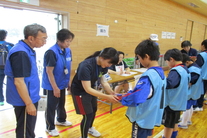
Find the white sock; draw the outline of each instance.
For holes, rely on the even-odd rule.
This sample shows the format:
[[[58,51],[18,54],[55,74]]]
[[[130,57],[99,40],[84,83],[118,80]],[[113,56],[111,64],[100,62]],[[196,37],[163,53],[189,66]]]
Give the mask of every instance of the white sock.
[[[187,122],[189,119],[190,114],[190,110],[185,110],[187,111],[183,112],[182,118],[181,125],[183,125],[187,126]]]
[[[188,120],[189,121],[191,122],[191,120],[193,113],[193,106],[191,106],[191,108],[189,110],[190,112]]]

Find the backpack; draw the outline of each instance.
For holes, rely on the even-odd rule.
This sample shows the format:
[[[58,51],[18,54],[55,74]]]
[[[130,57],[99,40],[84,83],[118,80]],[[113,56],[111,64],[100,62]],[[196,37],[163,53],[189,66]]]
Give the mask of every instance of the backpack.
[[[4,68],[6,61],[6,60],[8,53],[8,49],[6,45],[5,44],[5,43],[1,44],[0,45],[0,68]]]

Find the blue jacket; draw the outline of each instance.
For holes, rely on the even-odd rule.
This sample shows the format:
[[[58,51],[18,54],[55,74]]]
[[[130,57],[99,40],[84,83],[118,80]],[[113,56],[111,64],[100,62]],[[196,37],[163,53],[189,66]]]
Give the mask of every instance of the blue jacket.
[[[174,67],[170,70],[176,70],[180,76],[181,78],[179,86],[175,88],[171,89],[167,89],[166,92],[166,102],[167,106],[169,106],[172,110],[177,111],[182,111],[186,110],[187,103],[189,91],[188,88],[190,80],[190,75],[184,68],[180,66],[175,66],[177,67]]]
[[[69,48],[65,48],[65,55],[64,53],[58,45],[59,44],[56,44],[49,49],[50,50],[54,51],[54,52],[56,56],[57,61],[53,71],[53,76],[54,74],[55,81],[57,85],[60,90],[64,89],[68,87],[70,77],[71,61],[71,52]],[[44,60],[44,68],[42,80],[42,88],[46,89],[47,90],[53,90],[53,89],[48,78],[48,76],[46,72],[46,64]],[[68,72],[68,74],[65,74],[64,72],[64,68],[67,68]]]
[[[205,52],[201,52],[200,54],[202,57],[204,61],[204,63],[202,67],[201,68],[201,75],[203,80],[207,80],[207,70],[206,72],[207,66],[207,51],[203,51]]]
[[[189,94],[188,99],[193,98],[191,99],[195,100],[199,99],[202,94],[204,94],[204,89],[203,85],[202,76],[200,75],[196,83],[192,85],[191,84],[190,91],[190,96]],[[188,68],[189,71],[193,73],[200,74],[201,74],[201,69],[197,67],[193,66],[192,66]]]
[[[31,64],[31,74],[29,77],[25,77],[24,80],[28,90],[29,94],[30,97],[33,103],[34,103],[38,102],[40,98],[39,93],[40,87],[40,83],[38,75],[38,70],[36,64],[36,55],[28,45],[22,41],[19,41],[10,51],[8,55],[5,67],[5,73],[7,76],[6,96],[7,102],[12,105],[17,106],[25,106],[25,104],[18,93],[18,92],[14,83],[14,78],[12,70],[10,60],[9,62],[9,57],[14,53],[19,51],[23,51],[26,52],[30,60]]]
[[[130,122],[135,122],[135,120],[139,127],[146,129],[153,129],[155,125],[156,126],[160,126],[163,113],[163,109],[165,108],[165,98],[164,93],[165,95],[166,79],[164,73],[162,69],[156,69],[157,67],[153,69],[153,68],[148,69],[145,73],[143,73],[141,77],[145,77],[145,76],[149,77],[153,90],[153,92],[152,97],[148,98],[145,102],[140,103],[136,106],[132,107],[134,106],[127,105],[129,106],[126,113],[126,116],[129,118]],[[124,106],[127,101],[131,102],[131,100],[137,101],[136,97],[139,98],[131,93],[131,98],[123,97],[122,99],[122,103]],[[141,90],[136,93],[141,93],[146,90],[144,88],[142,89],[141,87]],[[142,82],[138,81],[137,85]]]

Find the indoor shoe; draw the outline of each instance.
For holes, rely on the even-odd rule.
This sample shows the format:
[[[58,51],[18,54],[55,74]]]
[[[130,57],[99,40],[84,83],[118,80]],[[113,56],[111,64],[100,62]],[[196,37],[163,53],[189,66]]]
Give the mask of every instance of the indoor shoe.
[[[56,125],[63,126],[71,126],[72,124],[72,123],[68,121],[62,122],[58,122],[57,120]]]
[[[192,122],[191,121],[187,121],[187,125],[192,125]]]
[[[184,125],[178,124],[178,127],[183,129],[187,129],[188,128],[187,124],[186,126]]]
[[[194,111],[200,111],[200,109],[201,108],[197,107],[192,110]]]
[[[46,128],[46,131],[49,135],[54,136],[59,136],[59,132],[55,129],[51,130],[47,130]]]
[[[93,127],[89,128],[89,129],[88,133],[95,137],[100,137],[102,135]]]

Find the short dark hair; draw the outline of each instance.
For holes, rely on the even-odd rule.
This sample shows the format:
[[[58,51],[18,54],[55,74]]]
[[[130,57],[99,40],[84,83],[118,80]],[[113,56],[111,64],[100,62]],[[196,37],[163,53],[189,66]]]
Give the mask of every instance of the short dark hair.
[[[150,60],[154,60],[158,61],[159,59],[160,51],[159,53],[159,48],[156,44],[156,43],[151,40],[147,39],[148,40],[145,40],[138,44],[138,45],[135,49],[135,54],[138,55],[143,59],[146,55],[147,54],[149,55],[150,59]]]
[[[26,39],[30,36],[37,37],[39,31],[43,33],[47,33],[46,32],[45,26],[44,28],[43,26],[36,23],[33,24],[25,26],[24,31],[24,38]]]
[[[181,48],[187,47],[190,46],[191,48],[192,45],[190,41],[185,40],[185,42],[184,40],[181,44]]]
[[[164,55],[164,60],[170,61],[170,58],[172,58],[176,61],[182,61],[183,57],[182,59],[182,52],[181,54],[180,50],[173,48],[175,49],[171,49],[167,51]]]
[[[118,63],[119,59],[118,51],[115,49],[111,47],[107,47],[109,48],[104,48],[103,50],[99,51],[97,51],[93,54],[86,58],[86,59],[99,56],[100,57],[102,57],[104,59],[110,59],[110,63],[114,65],[116,65]]]
[[[191,59],[190,58],[186,53],[182,53],[182,59],[183,57],[182,61],[184,64],[188,61],[194,61]]]
[[[0,41],[4,41],[7,35],[7,31],[2,29],[0,29]]]
[[[72,39],[74,38],[74,34],[67,29],[60,29],[62,30],[58,31],[57,36],[57,40],[61,41],[62,42],[63,42],[67,39],[73,38]]]
[[[204,45],[205,49],[207,49],[207,39],[203,40],[204,41],[200,44],[203,45]]]

